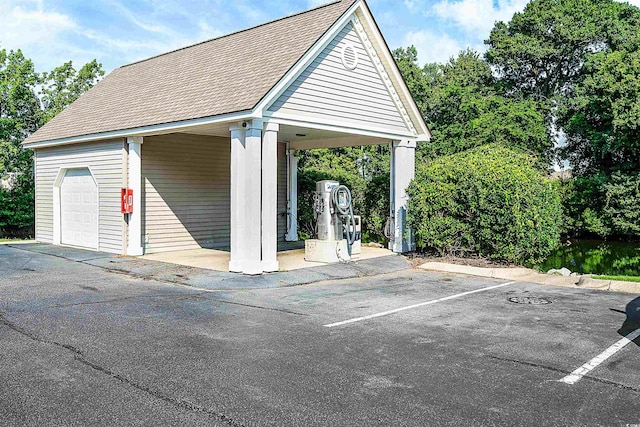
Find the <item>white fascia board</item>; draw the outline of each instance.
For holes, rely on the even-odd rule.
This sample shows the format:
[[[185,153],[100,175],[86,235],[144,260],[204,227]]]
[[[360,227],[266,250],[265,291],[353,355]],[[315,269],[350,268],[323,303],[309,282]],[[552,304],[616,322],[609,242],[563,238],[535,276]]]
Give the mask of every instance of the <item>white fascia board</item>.
[[[431,135],[429,134],[420,134],[416,139],[416,141],[421,142],[430,142],[431,138]]]
[[[409,139],[415,139],[416,135],[409,133],[396,133],[387,129],[372,129],[370,126],[364,129],[352,127],[352,124],[338,120],[333,120],[322,123],[318,122],[315,118],[313,122],[307,121],[306,117],[301,117],[293,115],[278,114],[277,116],[269,116],[269,122],[312,129],[327,131],[331,131],[343,133],[380,138],[392,140]]]
[[[386,68],[395,82],[396,88],[401,91],[403,97],[406,101],[404,106],[409,108],[416,122],[418,128],[418,132],[423,135],[429,135],[425,140],[430,140],[431,133],[426,124],[423,117],[404,80],[398,69],[385,41],[377,26],[373,17],[367,7],[362,7],[357,11],[361,13],[362,24],[366,26],[373,37],[379,55],[384,57],[387,64],[389,64]]]
[[[253,111],[264,116],[271,104],[277,100],[280,96],[299,76],[325,48],[351,19],[351,17],[361,5],[362,1],[356,1],[305,54],[265,96],[256,106]]]
[[[244,111],[242,112],[234,113],[211,117],[201,118],[135,128],[79,136],[67,138],[29,143],[22,143],[25,148],[33,149],[64,145],[88,142],[102,140],[138,136],[148,136],[163,133],[169,133],[187,130],[190,128],[204,125],[227,122],[233,122],[246,120],[250,120],[256,117],[251,111]]]
[[[389,139],[384,139],[362,136],[357,136],[353,135],[347,137],[325,138],[306,140],[290,141],[290,148],[294,150],[302,150],[320,148],[354,147],[376,145],[386,145],[390,143]]]

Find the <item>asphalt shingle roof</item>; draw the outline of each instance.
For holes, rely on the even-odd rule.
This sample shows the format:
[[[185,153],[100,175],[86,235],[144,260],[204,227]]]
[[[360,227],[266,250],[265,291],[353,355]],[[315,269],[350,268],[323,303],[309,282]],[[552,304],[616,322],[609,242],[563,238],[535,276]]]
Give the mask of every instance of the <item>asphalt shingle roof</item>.
[[[41,142],[213,116],[249,110],[257,104],[348,9],[357,0],[342,0],[304,12],[121,67],[115,70],[27,139],[25,143]]]

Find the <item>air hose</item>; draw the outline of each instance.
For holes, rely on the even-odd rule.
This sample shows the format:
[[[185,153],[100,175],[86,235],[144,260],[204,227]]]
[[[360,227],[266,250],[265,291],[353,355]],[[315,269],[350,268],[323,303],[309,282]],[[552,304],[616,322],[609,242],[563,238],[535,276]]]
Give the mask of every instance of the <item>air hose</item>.
[[[345,220],[345,226],[349,255],[351,255],[351,248],[356,239],[356,226],[355,219],[353,214],[352,197],[350,190],[345,185],[339,185],[331,191],[331,200],[336,210],[340,214],[341,219]],[[341,204],[339,202],[339,196],[340,191],[344,192],[346,199],[345,203]],[[351,233],[351,226],[353,226],[353,233]]]

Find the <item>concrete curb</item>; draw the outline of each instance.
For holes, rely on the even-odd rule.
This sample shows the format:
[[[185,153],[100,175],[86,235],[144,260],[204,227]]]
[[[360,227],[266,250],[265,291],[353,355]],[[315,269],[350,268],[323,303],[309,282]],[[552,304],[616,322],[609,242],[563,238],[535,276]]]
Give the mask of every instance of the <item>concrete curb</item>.
[[[578,276],[557,276],[544,274],[528,268],[489,268],[469,266],[445,263],[441,262],[428,262],[419,266],[418,268],[425,270],[460,274],[494,278],[513,281],[536,283],[555,286],[576,287],[608,291],[622,292],[640,294],[640,283],[619,281],[597,280],[586,275]]]

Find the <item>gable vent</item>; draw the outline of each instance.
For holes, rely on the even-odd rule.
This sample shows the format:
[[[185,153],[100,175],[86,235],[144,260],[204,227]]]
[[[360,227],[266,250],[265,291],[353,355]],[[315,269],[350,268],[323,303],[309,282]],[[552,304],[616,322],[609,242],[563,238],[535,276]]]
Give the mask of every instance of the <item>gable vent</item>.
[[[343,46],[341,54],[342,63],[347,70],[353,70],[357,67],[358,63],[358,53],[354,45],[348,43]]]

